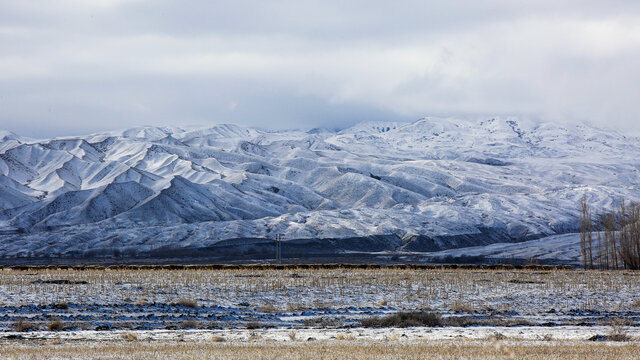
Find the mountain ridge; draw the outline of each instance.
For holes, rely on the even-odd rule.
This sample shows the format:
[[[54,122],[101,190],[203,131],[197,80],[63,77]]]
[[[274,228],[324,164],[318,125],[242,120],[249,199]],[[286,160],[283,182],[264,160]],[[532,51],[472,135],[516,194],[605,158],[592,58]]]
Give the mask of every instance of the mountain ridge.
[[[0,258],[101,255],[111,254],[116,243],[133,256],[144,256],[155,248],[201,250],[238,239],[273,239],[277,233],[290,241],[330,239],[332,253],[367,252],[365,244],[373,244],[371,252],[431,252],[470,246],[531,240],[578,231],[579,201],[585,195],[592,206],[607,207],[622,198],[640,201],[637,189],[640,182],[640,139],[617,132],[586,125],[561,125],[508,118],[473,120],[426,118],[409,123],[387,122],[363,123],[336,132],[324,129],[271,131],[226,124],[202,128],[145,127],[52,139],[27,139],[8,132],[0,141]],[[246,243],[239,240],[238,247],[248,251]]]

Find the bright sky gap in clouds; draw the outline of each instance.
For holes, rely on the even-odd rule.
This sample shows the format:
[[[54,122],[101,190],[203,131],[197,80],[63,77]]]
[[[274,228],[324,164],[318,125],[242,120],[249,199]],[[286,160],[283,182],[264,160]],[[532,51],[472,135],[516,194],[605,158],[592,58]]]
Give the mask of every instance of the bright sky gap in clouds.
[[[640,3],[635,1],[521,1],[517,0],[441,1],[272,1],[66,0],[26,1],[0,0],[0,128],[35,137],[68,135],[142,125],[199,125],[229,123],[275,129],[320,127],[343,128],[364,120],[410,121],[424,116],[474,116],[515,115],[564,122],[585,121],[640,133]]]

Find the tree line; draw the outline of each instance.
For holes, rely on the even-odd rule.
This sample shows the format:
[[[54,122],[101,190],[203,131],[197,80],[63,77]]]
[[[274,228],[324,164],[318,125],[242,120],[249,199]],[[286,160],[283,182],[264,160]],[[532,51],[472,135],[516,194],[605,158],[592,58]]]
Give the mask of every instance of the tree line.
[[[640,204],[631,202],[628,206],[623,199],[617,208],[606,209],[593,213],[588,204],[586,198],[581,199],[580,243],[583,269],[625,269],[640,270]]]

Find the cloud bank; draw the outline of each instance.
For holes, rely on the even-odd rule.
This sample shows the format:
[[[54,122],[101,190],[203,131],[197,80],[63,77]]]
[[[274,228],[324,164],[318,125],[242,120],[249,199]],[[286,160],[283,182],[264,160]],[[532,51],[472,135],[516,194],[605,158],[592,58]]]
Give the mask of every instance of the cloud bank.
[[[14,1],[0,1],[0,127],[29,136],[54,136],[141,125],[174,125],[230,123],[271,128],[319,127],[340,128],[365,120],[412,120],[426,115],[447,116],[519,115],[555,121],[588,121],[640,133],[640,107],[637,100],[640,84],[640,4],[628,1],[422,1],[286,1],[224,1],[114,0],[82,1],[78,0]]]

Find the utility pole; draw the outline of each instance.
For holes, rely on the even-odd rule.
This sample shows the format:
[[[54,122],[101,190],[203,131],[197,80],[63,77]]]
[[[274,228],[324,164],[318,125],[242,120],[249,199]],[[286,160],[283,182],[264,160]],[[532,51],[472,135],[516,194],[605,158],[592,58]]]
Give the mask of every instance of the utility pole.
[[[281,244],[281,234],[276,234],[276,259],[279,265],[280,264],[282,263]]]

